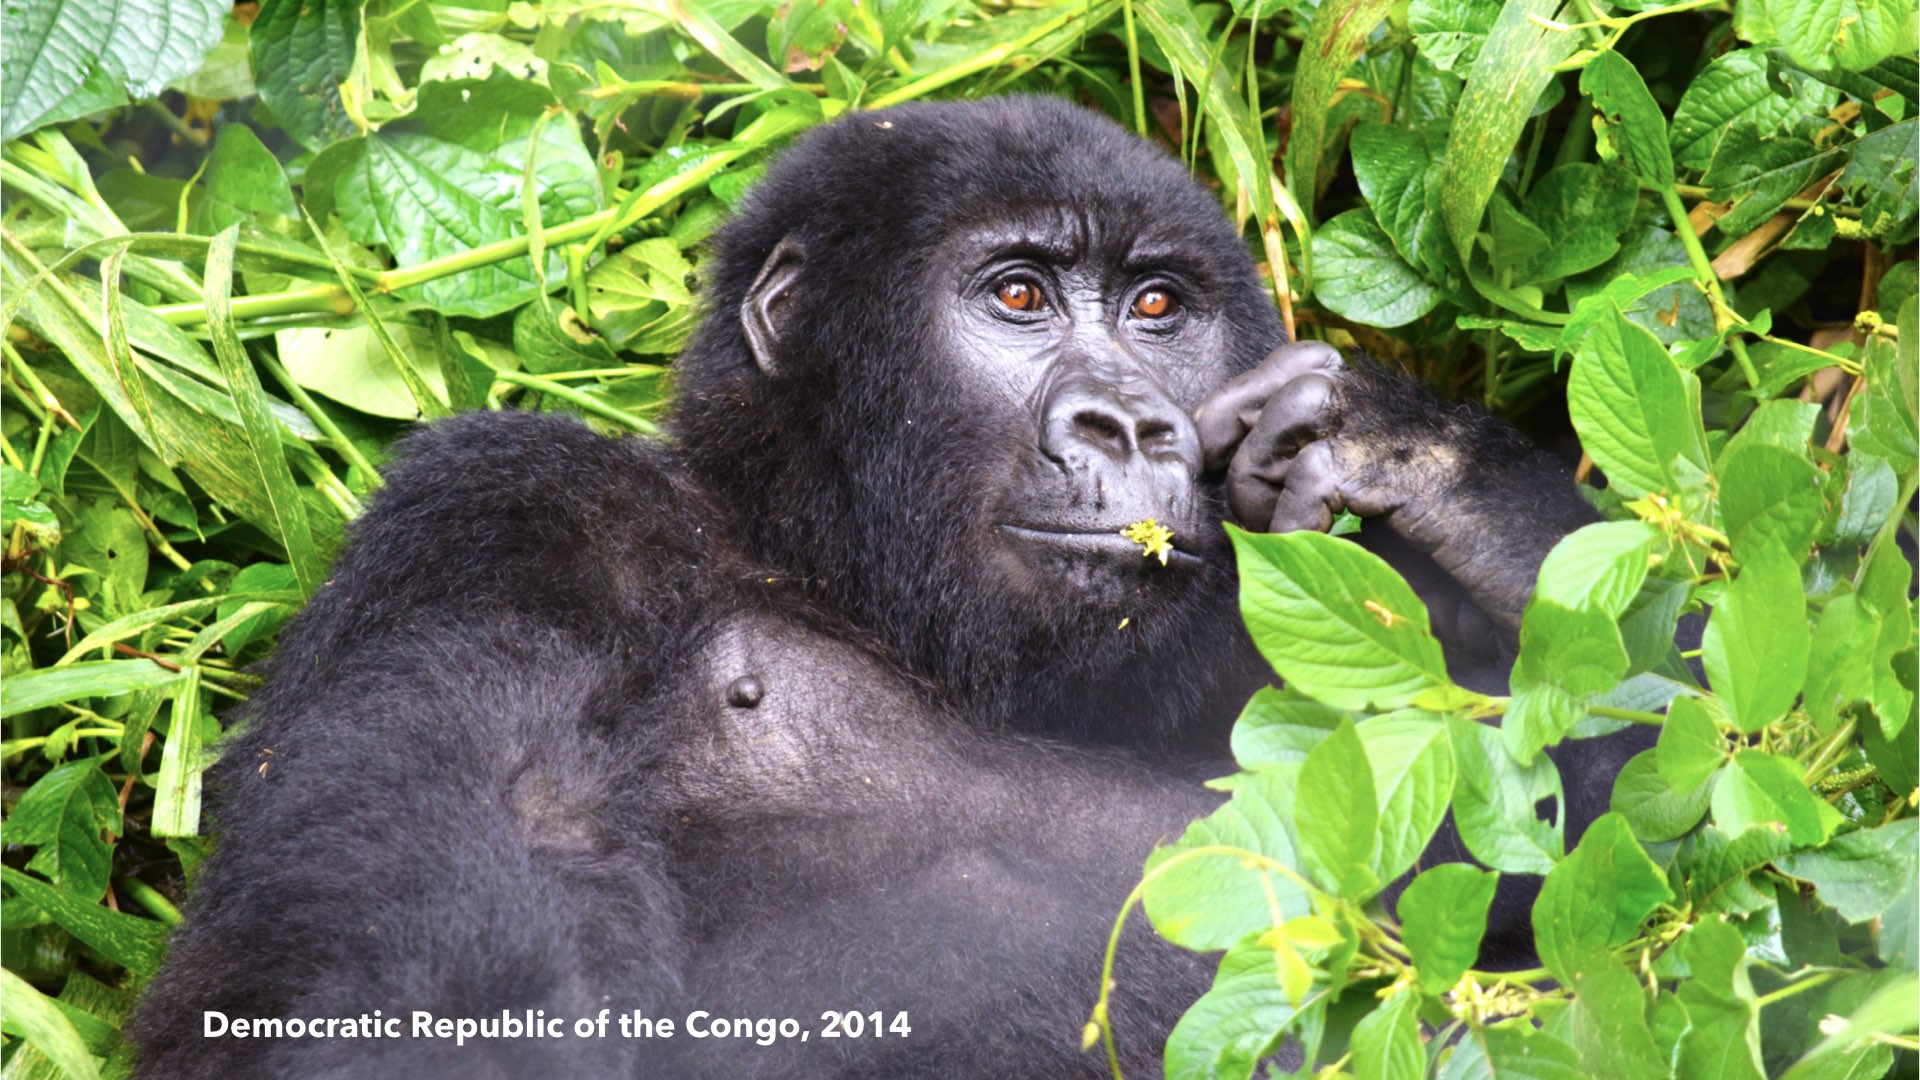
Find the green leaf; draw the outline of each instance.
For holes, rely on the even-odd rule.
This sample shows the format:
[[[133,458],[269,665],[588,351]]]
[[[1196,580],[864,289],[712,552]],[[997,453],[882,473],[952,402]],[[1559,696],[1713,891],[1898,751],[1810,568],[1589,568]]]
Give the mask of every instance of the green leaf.
[[[1240,568],[1242,614],[1257,646],[1290,687],[1337,708],[1393,708],[1407,705],[1419,691],[1450,685],[1439,644],[1430,631],[1426,610],[1406,583],[1385,562],[1349,541],[1313,532],[1255,534],[1228,527]]]
[[[1602,963],[1575,984],[1575,998],[1567,1019],[1571,1043],[1588,1075],[1599,1077],[1664,1077],[1671,1071],[1655,1043],[1648,1024],[1646,992],[1632,973],[1618,963]]]
[[[1735,49],[1714,59],[1694,77],[1675,108],[1670,134],[1670,147],[1679,164],[1690,169],[1706,169],[1720,134],[1741,123],[1765,137],[1782,132],[1795,118],[1824,116],[1838,99],[1838,92],[1803,76],[1792,80],[1792,95],[1778,92],[1770,79],[1768,64],[1763,50],[1755,48]]]
[[[1300,840],[1302,865],[1312,879],[1334,894],[1351,899],[1364,899],[1382,884],[1373,867],[1377,850],[1379,814],[1367,752],[1351,720],[1346,720],[1311,751],[1300,773],[1293,820]]]
[[[116,9],[100,10],[101,5],[75,0],[43,0],[8,8],[4,50],[0,52],[0,134],[0,141],[9,141],[30,130],[70,94],[79,89],[103,53],[114,31]]]
[[[1551,759],[1543,755],[1523,769],[1508,752],[1498,729],[1463,718],[1452,717],[1447,721],[1454,751],[1457,773],[1453,812],[1462,841],[1477,860],[1491,868],[1510,873],[1545,874],[1559,861],[1563,847],[1562,823],[1558,808],[1564,804],[1560,776]],[[1535,805],[1548,798],[1555,800],[1556,816],[1551,823],[1535,818]]]
[[[1779,39],[1797,64],[1811,68],[1837,67],[1861,72],[1896,52],[1908,51],[1916,34],[1916,14],[1912,4],[1898,0],[1765,0],[1765,5]]]
[[[1656,747],[1658,771],[1669,787],[1676,791],[1690,791],[1705,782],[1727,760],[1727,743],[1699,699],[1681,695],[1671,702]]]
[[[1326,0],[1318,6],[1298,54],[1300,58],[1293,80],[1292,113],[1295,125],[1287,146],[1287,179],[1296,201],[1309,209],[1315,204],[1321,179],[1328,170],[1324,161],[1327,122],[1340,81],[1356,60],[1369,37],[1394,5],[1388,0]],[[1340,274],[1323,269],[1315,273],[1322,289]],[[1374,324],[1396,326],[1416,316],[1410,315],[1398,322]]]
[[[695,311],[688,283],[693,272],[692,265],[669,238],[652,238],[630,246],[601,262],[587,277],[588,302],[593,328],[605,335],[612,347],[647,354],[676,354],[693,329]]]
[[[1838,814],[1810,792],[1802,768],[1790,759],[1751,750],[1738,752],[1715,786],[1711,804],[1715,823],[1733,837],[1753,828],[1786,833],[1796,846],[1822,844],[1838,822]]]
[[[0,866],[0,880],[22,900],[43,912],[79,941],[112,962],[127,968],[139,979],[149,978],[157,968],[163,954],[166,930],[160,923],[124,914],[69,895],[42,881],[12,867]]]
[[[218,0],[112,0],[108,3],[80,3],[69,0],[38,0],[6,8],[7,29],[0,64],[0,139],[6,142],[45,124],[71,119],[123,102],[127,94],[139,100],[157,95],[168,83],[195,70],[210,47],[220,39],[230,5]]]
[[[1269,897],[1277,897],[1285,915],[1305,915],[1311,907],[1296,882],[1273,870],[1248,861],[1244,853],[1251,852],[1292,868],[1297,862],[1288,819],[1292,815],[1297,769],[1281,766],[1242,776],[1228,802],[1210,815],[1190,824],[1176,843],[1156,849],[1147,861],[1142,903],[1156,930],[1168,940],[1193,950],[1221,949],[1271,925]],[[1225,848],[1219,852],[1196,852],[1196,848]]]
[[[1852,160],[1839,181],[1851,200],[1860,207],[1863,227],[1884,243],[1913,243],[1916,213],[1920,211],[1920,166],[1916,165],[1913,148],[1920,121],[1909,119],[1868,133],[1852,144]]]
[[[1665,119],[1642,78],[1631,62],[1615,51],[1607,50],[1594,57],[1581,72],[1580,90],[1591,98],[1596,112],[1596,127],[1601,134],[1600,153],[1603,158],[1618,160],[1632,169],[1642,180],[1658,188],[1672,186],[1675,176]]]
[[[1735,204],[1715,222],[1723,235],[1737,238],[1763,223],[1816,177],[1844,162],[1844,149],[1820,149],[1798,134],[1763,139],[1761,131],[1751,124],[1739,123],[1722,134],[1703,179],[1710,188],[1710,199]]]
[[[1721,487],[1720,508],[1735,557],[1749,559],[1763,546],[1770,546],[1799,560],[1806,554],[1826,507],[1820,489],[1825,476],[1802,452],[1793,452],[1773,445],[1751,442],[1729,448],[1717,470]]]
[[[16,526],[24,530],[37,546],[47,548],[59,542],[62,532],[58,518],[51,509],[35,499],[41,489],[40,483],[29,473],[10,464],[0,464],[0,476],[4,476],[3,486],[0,490],[0,529],[10,534]]]
[[[1561,1039],[1530,1027],[1468,1027],[1457,1049],[1440,1070],[1437,1080],[1587,1080],[1592,1075],[1583,1070],[1577,1052]]]
[[[1586,714],[1586,707],[1594,698],[1615,688],[1626,671],[1628,659],[1613,618],[1606,611],[1590,607],[1569,608],[1536,595],[1529,603],[1522,618],[1519,656],[1512,675],[1513,695],[1501,725],[1505,743],[1517,762],[1530,763],[1543,748],[1557,744]],[[1644,574],[1644,555],[1636,558]]]
[[[66,1080],[98,1080],[100,1074],[95,1061],[71,1021],[55,1002],[10,970],[0,969],[0,991],[4,991],[7,1007],[0,1028],[42,1053]]]
[[[1576,162],[1554,168],[1539,179],[1528,193],[1522,210],[1527,219],[1540,225],[1547,243],[1544,250],[1513,267],[1513,284],[1552,281],[1602,265],[1620,250],[1620,236],[1631,224],[1639,190],[1632,173],[1618,167]]]
[[[1683,835],[1702,819],[1708,808],[1712,790],[1704,781],[1687,788],[1677,788],[1669,784],[1659,769],[1655,749],[1634,755],[1615,778],[1611,795],[1611,809],[1625,817],[1637,838],[1649,842],[1671,840]]]
[[[1636,521],[1598,523],[1584,526],[1559,540],[1541,565],[1533,598],[1571,609],[1593,607],[1613,617],[1621,616],[1636,597],[1647,574],[1652,544],[1658,533],[1650,526]]]
[[[1681,941],[1680,952],[1692,976],[1679,984],[1678,994],[1692,1024],[1680,1040],[1677,1075],[1687,1077],[1712,1077],[1730,1080],[1759,1080],[1765,1075],[1761,1063],[1757,1004],[1747,972],[1746,946],[1739,932],[1720,918],[1710,918],[1697,923]]]
[[[1451,742],[1443,719],[1420,711],[1371,718],[1359,724],[1358,731],[1371,771],[1378,802],[1378,851],[1375,865],[1381,881],[1393,881],[1416,863],[1444,816],[1451,801],[1455,777]]]
[[[341,85],[353,66],[363,0],[263,0],[251,27],[250,46],[258,94],[285,131],[307,149],[317,151],[336,140],[357,133],[341,99]]]
[[[1545,28],[1534,19],[1564,19],[1560,0],[1510,0],[1502,6],[1472,68],[1449,131],[1441,207],[1447,231],[1463,261],[1469,260],[1482,216],[1537,99],[1554,78],[1552,69],[1571,54],[1583,39],[1578,34]]]
[[[257,214],[296,216],[298,211],[283,167],[250,128],[240,123],[220,124],[206,166],[206,197],[199,208],[207,232],[218,232],[235,223],[251,221]]]
[[[1783,1076],[1783,1080],[1818,1080],[1876,1075],[1871,1067],[1858,1071],[1831,1068],[1831,1056],[1842,1051],[1854,1052],[1863,1047],[1882,1048],[1875,1036],[1910,1036],[1916,1029],[1916,1016],[1920,1014],[1920,980],[1909,971],[1896,977],[1877,988],[1868,999],[1841,1013],[1832,1014],[1837,1022],[1830,1031],[1825,1023],[1820,1026],[1828,1034]]]
[[[1395,252],[1392,241],[1365,209],[1354,209],[1338,215],[1315,232],[1312,241],[1318,300],[1332,311],[1354,321],[1381,327],[1399,327],[1431,311],[1443,296]]]
[[[1606,473],[1610,486],[1631,497],[1662,491],[1671,496],[1695,484],[1693,477],[1707,470],[1704,432],[1696,405],[1698,384],[1691,374],[1681,371],[1652,334],[1616,313],[1599,319],[1578,349],[1569,382],[1569,410],[1585,449]]]
[[[1841,835],[1819,849],[1794,853],[1781,858],[1776,864],[1781,871],[1814,884],[1820,899],[1850,921],[1858,923],[1884,914],[1905,892],[1912,890],[1920,865],[1916,852],[1916,834],[1920,819],[1909,818],[1872,829],[1865,829]]]
[[[1674,862],[1686,886],[1687,894],[1697,909],[1743,916],[1776,904],[1772,888],[1754,889],[1750,876],[1792,848],[1785,830],[1751,829],[1733,837],[1711,822],[1684,839]]]
[[[1164,1054],[1166,1080],[1212,1080],[1229,1077],[1249,1077],[1258,1062],[1278,1048],[1282,1033],[1299,1015],[1281,988],[1273,949],[1251,942],[1231,949],[1222,959],[1211,988],[1184,1013],[1167,1038]]]
[[[1426,1056],[1416,1015],[1417,994],[1399,993],[1363,1017],[1353,1030],[1350,1043],[1353,1073],[1357,1080],[1397,1080],[1424,1075]]]
[[[202,774],[212,755],[204,753],[201,735],[202,709],[200,689],[201,669],[197,665],[186,668],[174,691],[170,724],[159,773],[155,781],[156,795],[150,825],[151,834],[158,837],[196,836],[199,831]]]
[[[1724,703],[1737,731],[1753,732],[1783,716],[1798,696],[1806,677],[1811,638],[1806,617],[1806,605],[1796,561],[1782,554],[1779,549],[1768,545],[1749,555],[1709,618],[1702,643],[1702,661],[1713,689]]]
[[[1533,908],[1532,921],[1537,951],[1544,965],[1561,981],[1575,984],[1598,965],[1610,963],[1606,951],[1627,941],[1655,907],[1675,897],[1662,871],[1648,858],[1621,815],[1610,813],[1598,818],[1582,837],[1577,848],[1548,873]]]
[[[1895,348],[1876,338],[1865,355],[1865,386],[1849,434],[1855,449],[1885,459],[1901,478],[1912,478],[1916,468],[1916,454],[1920,454],[1920,437],[1916,433],[1916,398],[1920,398],[1920,341],[1909,341],[1903,337]],[[1916,300],[1910,296],[1902,305],[1899,326],[1920,335],[1920,319],[1915,319]]]
[[[316,160],[308,173],[337,175],[336,202],[349,234],[359,242],[386,244],[401,268],[523,235],[525,228],[520,185],[531,155],[538,155],[533,175],[542,222],[549,227],[591,214],[604,203],[598,173],[572,121],[538,123],[554,99],[547,88],[497,73],[486,81],[434,82],[422,87],[417,112],[374,133],[333,147]],[[444,314],[486,317],[509,311],[534,298],[565,273],[560,254],[548,252],[542,277],[523,259],[491,262],[405,290]]]
[[[1340,723],[1347,713],[1291,692],[1271,687],[1261,687],[1251,698],[1235,724],[1230,737],[1234,757],[1243,769],[1254,770],[1277,765],[1303,763],[1312,748]]]
[[[1411,880],[1395,907],[1401,923],[1403,943],[1407,946],[1417,970],[1418,985],[1423,993],[1435,996],[1450,990],[1476,961],[1499,876],[1463,863],[1448,863],[1432,867]]]
[[[312,596],[326,570],[313,540],[311,528],[279,436],[279,427],[267,408],[259,378],[235,328],[230,312],[230,294],[233,276],[232,258],[238,226],[231,226],[215,240],[207,258],[205,288],[209,335],[222,370],[226,391],[240,417],[255,473],[272,507],[272,522],[277,539],[282,543],[304,596]]]
[[[1351,156],[1355,177],[1378,224],[1384,229],[1407,266],[1432,269],[1439,264],[1446,239],[1437,209],[1427,198],[1429,174],[1436,170],[1437,148],[1425,133],[1380,123],[1363,123],[1350,135]],[[1322,295],[1329,283],[1321,282]]]
[[[178,678],[178,674],[148,660],[98,661],[25,671],[8,675],[0,684],[0,712],[12,716],[61,702],[84,698],[107,697],[166,685]]]
[[[1678,617],[1691,591],[1691,583],[1684,580],[1650,579],[1620,617],[1618,627],[1629,661],[1626,675],[1633,676],[1657,668],[1675,651],[1673,642]]]
[[[101,760],[91,758],[65,763],[46,773],[24,793],[6,820],[6,843],[39,847],[27,868],[46,874],[64,893],[95,901],[104,896],[111,869],[112,846],[106,837],[123,832],[116,788],[101,769]]]
[[[1437,69],[1447,72],[1471,67],[1478,57],[1482,47],[1501,10],[1500,0],[1412,0],[1408,7],[1407,22],[1417,47]]]

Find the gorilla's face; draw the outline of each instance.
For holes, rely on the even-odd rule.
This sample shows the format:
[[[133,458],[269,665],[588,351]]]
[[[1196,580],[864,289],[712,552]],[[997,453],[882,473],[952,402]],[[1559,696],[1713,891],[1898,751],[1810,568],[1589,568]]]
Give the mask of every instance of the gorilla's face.
[[[1210,295],[1203,275],[1183,260],[1180,239],[1119,222],[1102,227],[1063,207],[1057,212],[970,229],[949,238],[933,272],[949,278],[931,288],[954,385],[971,395],[968,413],[1002,418],[1003,472],[977,520],[1010,586],[1107,609],[1138,599],[1143,590],[1185,589],[1207,560],[1223,557],[1216,504],[1199,483],[1202,457],[1190,413],[1201,398],[1230,375],[1219,297]],[[1173,533],[1164,563],[1121,532],[1149,520]]]

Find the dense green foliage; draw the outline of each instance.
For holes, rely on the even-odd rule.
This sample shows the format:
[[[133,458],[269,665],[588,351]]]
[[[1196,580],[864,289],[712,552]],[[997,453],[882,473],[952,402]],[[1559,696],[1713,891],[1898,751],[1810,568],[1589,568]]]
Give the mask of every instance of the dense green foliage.
[[[1577,434],[1608,518],[1558,547],[1526,614],[1512,696],[1489,699],[1451,686],[1418,600],[1382,563],[1337,538],[1238,535],[1246,619],[1288,689],[1258,694],[1236,728],[1230,802],[1153,857],[1135,899],[1170,940],[1226,956],[1166,1049],[1170,1076],[1248,1076],[1282,1038],[1301,1041],[1318,1067],[1370,1076],[1871,1077],[1913,1060],[1916,1002],[1916,631],[1907,538],[1916,478],[1916,12],[1910,0],[1684,0],[1671,4],[1541,0],[1096,0],[1046,8],[999,0],[507,2],[503,0],[8,0],[0,76],[0,281],[4,286],[4,843],[5,1076],[124,1075],[117,1025],[156,959],[201,855],[200,778],[230,707],[378,481],[385,446],[413,419],[484,406],[570,409],[611,430],[649,431],[692,318],[701,244],[779,143],[844,109],[1017,90],[1072,95],[1179,152],[1240,219],[1298,333],[1360,346],[1501,409],[1545,438]],[[1534,917],[1543,968],[1500,976],[1471,970],[1495,873],[1458,865],[1425,867],[1392,913],[1368,902],[1411,867],[1449,808],[1471,852],[1497,872],[1547,877]],[[1619,777],[1610,813],[1569,852],[1557,811],[1537,815],[1563,783],[1543,748],[1631,723],[1662,725],[1658,744]],[[1700,685],[1671,643],[1679,614],[1709,608]],[[1119,1038],[1097,1003],[1087,1039]]]

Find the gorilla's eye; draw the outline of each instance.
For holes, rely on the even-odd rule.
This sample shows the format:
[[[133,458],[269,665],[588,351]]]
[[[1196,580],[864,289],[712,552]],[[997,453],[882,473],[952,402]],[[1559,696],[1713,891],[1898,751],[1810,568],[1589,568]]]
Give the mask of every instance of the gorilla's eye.
[[[1131,312],[1134,317],[1145,319],[1164,319],[1179,312],[1180,304],[1176,297],[1166,289],[1150,288],[1140,293],[1133,302]]]
[[[1024,279],[1010,278],[997,285],[995,295],[1000,304],[1011,311],[1029,313],[1041,310],[1045,305],[1044,297],[1038,286],[1032,282]]]

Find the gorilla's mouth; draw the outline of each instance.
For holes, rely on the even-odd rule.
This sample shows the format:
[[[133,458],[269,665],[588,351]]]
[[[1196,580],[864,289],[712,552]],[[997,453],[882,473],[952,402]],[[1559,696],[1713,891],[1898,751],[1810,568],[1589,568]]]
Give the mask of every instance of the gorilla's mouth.
[[[1141,544],[1127,538],[1120,533],[1128,523],[1115,524],[1107,528],[1087,528],[1075,526],[1001,524],[997,526],[1001,532],[1028,543],[1039,544],[1085,556],[1102,558],[1131,556],[1135,562],[1147,561]],[[1204,564],[1204,558],[1180,546],[1180,538],[1177,533],[1167,563],[1168,567],[1196,568]]]

